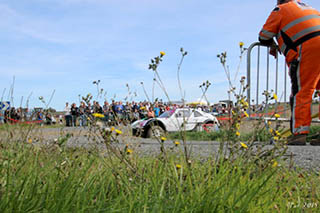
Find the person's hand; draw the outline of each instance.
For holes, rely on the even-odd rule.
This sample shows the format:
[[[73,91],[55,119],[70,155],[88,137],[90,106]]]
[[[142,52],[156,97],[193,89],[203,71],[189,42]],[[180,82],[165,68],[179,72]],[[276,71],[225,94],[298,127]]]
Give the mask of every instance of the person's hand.
[[[281,55],[281,53],[279,48],[275,43],[270,46],[269,54],[273,56],[275,57],[273,58],[277,58],[277,54],[278,50]]]

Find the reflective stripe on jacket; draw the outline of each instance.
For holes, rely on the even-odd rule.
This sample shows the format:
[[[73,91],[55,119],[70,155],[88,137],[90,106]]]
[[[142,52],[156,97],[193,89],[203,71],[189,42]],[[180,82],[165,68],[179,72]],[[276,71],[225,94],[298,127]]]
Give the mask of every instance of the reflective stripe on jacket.
[[[293,60],[296,56],[298,51],[298,46],[307,40],[320,35],[320,13],[306,4],[296,0],[283,4],[279,5],[271,13],[259,34],[259,40],[269,40],[276,36],[281,52],[286,56],[288,62]]]

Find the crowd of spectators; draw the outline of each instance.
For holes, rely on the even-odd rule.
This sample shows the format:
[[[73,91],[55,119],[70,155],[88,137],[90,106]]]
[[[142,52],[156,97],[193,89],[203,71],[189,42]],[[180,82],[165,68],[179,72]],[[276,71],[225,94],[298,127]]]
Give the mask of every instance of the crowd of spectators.
[[[78,107],[74,102],[70,106],[68,102],[67,102],[64,109],[64,114],[65,118],[66,126],[85,126],[88,124],[88,120],[94,119],[94,114],[99,114],[103,115],[102,120],[109,123],[120,123],[118,122],[126,123],[130,123],[136,120],[146,118],[152,118],[160,116],[164,111],[171,110],[180,106],[173,104],[165,104],[160,102],[158,103],[152,104],[149,102],[128,102],[124,103],[121,101],[113,101],[110,103],[107,101],[104,102],[102,106],[97,101],[93,101],[93,103],[87,103],[81,102]]]
[[[26,108],[17,108],[12,107],[5,111],[0,112],[0,123],[17,123],[30,122],[30,121],[48,125],[57,123],[64,124],[69,127],[73,126],[88,126],[89,122],[90,121],[95,119],[94,114],[99,114],[104,116],[100,119],[112,125],[120,123],[128,124],[140,119],[145,119],[159,117],[163,112],[174,109],[179,108],[184,106],[177,104],[170,104],[161,102],[151,103],[146,101],[134,102],[136,101],[128,102],[116,101],[112,100],[112,102],[105,101],[102,106],[98,101],[89,102],[89,103],[82,102],[78,105],[74,103],[70,104],[66,102],[63,112],[57,113],[50,112],[49,110],[37,109],[29,110]],[[224,107],[218,106],[211,107],[203,106],[194,106],[206,112],[215,112],[219,114],[229,112]]]
[[[33,123],[48,124],[52,124],[56,123],[56,119],[49,110],[37,109],[29,110],[28,108],[24,108],[18,107],[20,108],[11,107],[11,108],[4,111],[0,111],[0,124],[3,123],[15,124],[18,123]]]

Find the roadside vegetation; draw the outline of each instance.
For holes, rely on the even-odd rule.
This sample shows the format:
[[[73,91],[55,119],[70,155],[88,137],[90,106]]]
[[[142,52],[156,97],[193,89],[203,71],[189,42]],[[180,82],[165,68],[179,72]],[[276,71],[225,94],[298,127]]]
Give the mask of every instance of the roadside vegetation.
[[[185,133],[186,137],[186,140],[191,141],[216,141],[221,142],[225,141],[228,137],[228,130],[222,128],[218,131],[208,132],[204,131],[200,132],[195,132],[191,131]],[[270,132],[264,129],[255,133],[253,131],[249,132],[243,132],[240,137],[241,142],[242,141],[248,141],[253,139],[254,141],[263,142],[270,142],[271,136]],[[314,135],[318,134],[320,131],[320,125],[315,125],[317,126],[311,126],[311,129],[309,135],[307,139],[309,141],[314,138]],[[180,139],[181,136],[180,133],[170,133],[168,137],[172,140],[175,140]]]
[[[284,212],[301,209],[316,211],[319,204],[320,180],[317,174],[312,172],[307,173],[289,168],[276,159],[266,164],[263,160],[255,159],[248,160],[247,155],[239,156],[233,162],[216,156],[204,161],[193,159],[186,163],[183,156],[175,155],[168,155],[166,160],[155,157],[140,157],[133,153],[126,152],[127,156],[136,166],[134,170],[117,158],[108,157],[105,151],[66,148],[62,146],[45,147],[24,143],[2,143],[0,153],[0,185],[0,212],[132,212],[180,212],[184,211],[211,212]]]

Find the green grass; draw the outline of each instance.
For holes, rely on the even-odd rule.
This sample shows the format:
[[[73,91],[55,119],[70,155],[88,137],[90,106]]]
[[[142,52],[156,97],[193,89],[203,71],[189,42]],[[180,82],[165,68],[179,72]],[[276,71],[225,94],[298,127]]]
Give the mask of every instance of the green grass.
[[[185,132],[186,140],[199,141],[222,141],[226,140],[227,137],[228,139],[228,131],[222,129],[222,130],[215,132],[208,132],[204,131],[200,132]],[[247,141],[251,140],[256,141],[269,142],[271,137],[271,136],[266,130],[262,129],[263,130],[260,130],[255,133],[251,132],[247,133],[242,133],[240,139],[242,141]],[[308,140],[312,139],[314,136],[320,133],[320,126],[311,126],[310,132],[308,138]],[[177,133],[170,133],[168,137],[172,140],[176,140],[181,139],[181,135],[178,131]]]
[[[167,162],[155,157],[139,157],[134,154],[130,157],[137,167],[136,172],[132,172],[125,164],[96,150],[70,149],[51,147],[42,147],[19,143],[10,144],[1,144],[0,157],[0,212],[275,212],[273,211],[288,212],[292,204],[299,205],[296,210],[303,210],[303,203],[314,204],[308,210],[316,210],[315,204],[319,206],[320,180],[316,174],[290,170],[283,167],[276,167],[268,166],[262,169],[253,162],[241,157],[232,162],[225,160],[216,161],[214,158],[203,161],[192,159],[192,164],[186,164],[181,156],[171,155]],[[181,165],[181,169],[176,168],[177,163]]]

